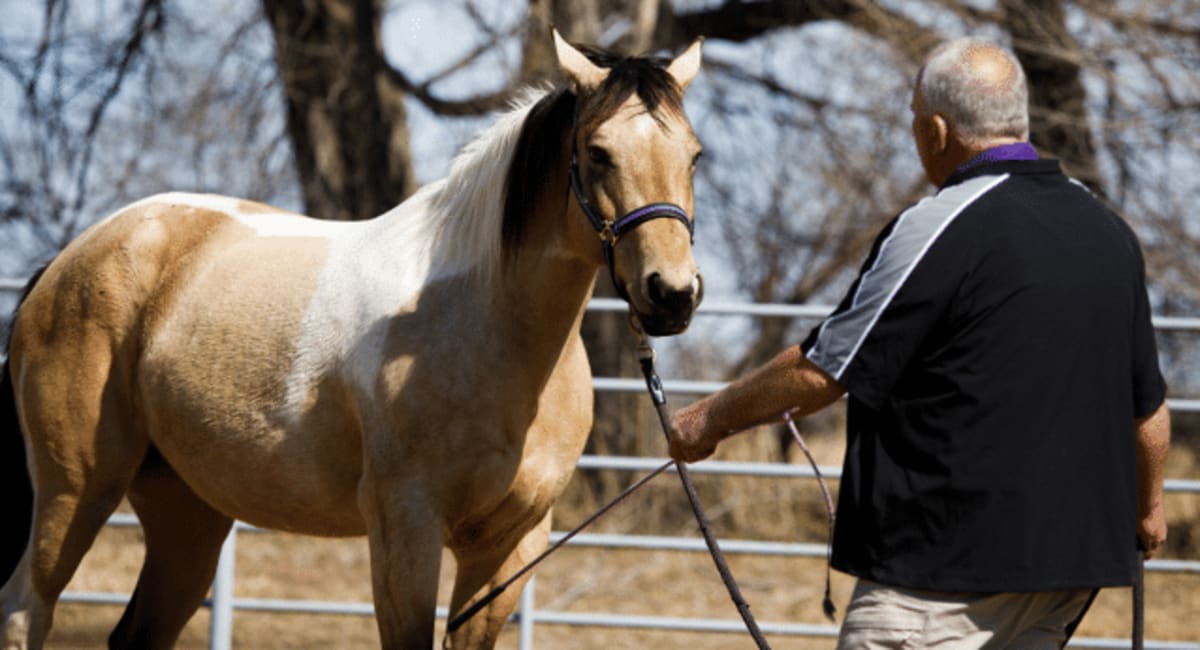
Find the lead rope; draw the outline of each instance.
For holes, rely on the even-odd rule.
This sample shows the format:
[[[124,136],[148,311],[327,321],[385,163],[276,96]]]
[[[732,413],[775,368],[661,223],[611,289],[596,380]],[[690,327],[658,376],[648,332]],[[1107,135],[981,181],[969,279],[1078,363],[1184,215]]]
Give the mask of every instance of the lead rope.
[[[444,648],[448,647],[450,635],[468,620],[491,602],[515,582],[584,529],[609,511],[652,479],[672,466],[675,461],[668,461],[643,477],[627,488],[615,498],[586,519],[510,577],[449,621],[443,643]]]
[[[823,494],[828,520],[828,532],[825,593],[822,604],[824,614],[832,622],[836,622],[836,609],[831,594],[831,544],[835,521],[835,512],[831,495],[826,482],[812,454],[804,442],[796,425],[790,413],[785,411],[782,416],[794,439],[805,455],[814,473]]]
[[[769,646],[750,611],[750,607],[744,599],[719,547],[716,537],[711,532],[710,525],[701,505],[685,463],[673,461],[704,539],[723,582],[744,623],[758,648],[769,650]],[[654,352],[641,328],[637,316],[630,312],[630,324],[640,341],[637,349],[640,366],[650,395],[658,416],[664,434],[670,441],[670,414],[666,405],[665,391],[654,367]]]

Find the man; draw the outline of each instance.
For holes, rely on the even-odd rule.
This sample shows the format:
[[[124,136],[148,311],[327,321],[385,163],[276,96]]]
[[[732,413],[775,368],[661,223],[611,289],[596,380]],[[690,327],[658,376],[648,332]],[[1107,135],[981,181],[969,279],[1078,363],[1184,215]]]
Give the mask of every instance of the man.
[[[854,285],[839,306],[809,337],[722,391],[675,413],[671,455],[689,463],[710,455],[722,438],[790,412],[800,416],[826,407],[848,392],[847,447],[833,543],[832,565],[859,578],[843,626],[839,647],[1062,647],[1100,586],[1130,585],[1135,569],[1135,539],[1153,556],[1166,539],[1161,480],[1170,431],[1138,243],[1123,221],[1029,145],[1026,76],[1010,51],[985,42],[967,39],[948,42],[931,53],[918,75],[911,108],[913,138],[927,177],[939,191],[896,217],[880,234]]]

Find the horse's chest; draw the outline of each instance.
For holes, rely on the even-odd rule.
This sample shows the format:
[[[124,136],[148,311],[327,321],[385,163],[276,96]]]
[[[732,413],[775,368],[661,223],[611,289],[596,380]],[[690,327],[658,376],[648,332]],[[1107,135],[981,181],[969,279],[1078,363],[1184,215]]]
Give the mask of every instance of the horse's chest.
[[[457,502],[477,506],[458,510],[458,514],[449,519],[452,545],[467,546],[478,543],[492,543],[507,535],[521,535],[544,517],[567,484],[582,452],[592,421],[592,389],[588,364],[568,357],[552,376],[539,396],[536,413],[523,432],[509,432],[504,443],[499,444],[464,473]]]

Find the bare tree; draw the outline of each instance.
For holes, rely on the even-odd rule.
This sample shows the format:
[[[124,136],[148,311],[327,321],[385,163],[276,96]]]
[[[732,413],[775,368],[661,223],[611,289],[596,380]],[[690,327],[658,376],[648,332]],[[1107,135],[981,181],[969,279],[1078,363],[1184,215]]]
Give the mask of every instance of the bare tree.
[[[978,33],[1011,44],[1030,73],[1034,144],[1109,199],[1143,235],[1157,307],[1192,314],[1200,302],[1199,232],[1189,217],[1198,182],[1195,152],[1200,149],[1200,35],[1188,0],[1153,0],[1133,8],[1095,0],[1002,0],[989,8],[944,0],[896,5],[854,0],[730,0],[722,3],[657,0],[529,0],[524,19],[505,27],[488,22],[489,0],[456,0],[446,5],[468,17],[461,28],[473,44],[460,59],[421,77],[414,62],[388,59],[381,32],[386,0],[267,0],[216,36],[203,36],[208,15],[171,0],[105,3],[104,21],[88,19],[91,6],[69,0],[47,0],[24,23],[39,26],[33,38],[0,30],[0,71],[7,89],[18,91],[21,128],[0,127],[0,216],[8,234],[32,247],[55,250],[106,208],[167,183],[281,200],[318,216],[345,219],[379,215],[416,188],[409,124],[413,103],[449,122],[501,109],[517,87],[558,78],[548,35],[552,24],[573,40],[597,43],[624,53],[677,51],[699,36],[709,38],[705,79],[690,90],[707,153],[699,175],[698,246],[721,248],[736,291],[753,300],[791,302],[830,301],[844,289],[880,225],[927,191],[907,137],[910,82],[923,55],[942,38]],[[599,396],[593,451],[605,453],[660,452],[661,442],[639,396]],[[810,323],[766,320],[748,326],[740,342],[710,355],[722,376],[752,366],[801,336]],[[588,344],[597,375],[637,376],[625,322],[613,315],[588,317]],[[446,94],[447,79],[480,64],[487,52],[514,45],[519,55],[490,89],[466,96]],[[207,62],[188,60],[177,43],[204,41],[237,73],[201,72]],[[210,169],[229,146],[240,166],[181,184],[170,168]],[[181,162],[180,135],[189,139]]]

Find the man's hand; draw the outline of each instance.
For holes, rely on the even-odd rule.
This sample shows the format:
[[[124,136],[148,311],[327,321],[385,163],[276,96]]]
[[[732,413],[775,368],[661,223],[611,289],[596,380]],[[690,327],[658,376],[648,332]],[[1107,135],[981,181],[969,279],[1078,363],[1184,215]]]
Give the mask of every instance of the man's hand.
[[[1167,535],[1167,526],[1164,512],[1161,503],[1156,507],[1152,508],[1151,511],[1139,518],[1138,527],[1138,536],[1147,559],[1155,557],[1165,544]]]
[[[792,412],[797,416],[810,414],[836,401],[847,390],[823,370],[806,358],[799,345],[785,349],[768,362],[729,384],[722,390],[675,413],[672,419],[670,437],[670,454],[677,461],[694,462],[710,456],[720,441],[737,433],[776,420],[785,412]]]
[[[670,435],[670,454],[675,460],[690,463],[705,459],[715,451],[720,436],[707,431],[707,400],[701,400],[675,412],[672,417]]]
[[[1166,540],[1167,529],[1163,507],[1163,485],[1166,461],[1170,440],[1170,416],[1165,400],[1155,412],[1137,422],[1136,435],[1137,489],[1138,508],[1137,535],[1148,557],[1152,557],[1160,551]]]

